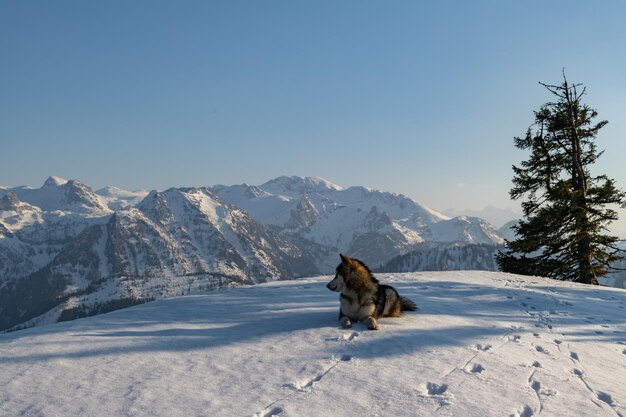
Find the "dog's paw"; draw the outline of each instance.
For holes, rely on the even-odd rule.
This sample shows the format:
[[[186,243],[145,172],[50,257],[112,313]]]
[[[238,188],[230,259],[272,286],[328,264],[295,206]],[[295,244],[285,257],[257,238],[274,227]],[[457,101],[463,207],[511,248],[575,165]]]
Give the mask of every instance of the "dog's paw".
[[[345,329],[351,328],[352,326],[352,322],[347,317],[343,317],[341,321],[342,323],[342,327]]]
[[[368,329],[371,330],[378,330],[378,324],[376,320],[372,317],[371,316],[368,320]]]

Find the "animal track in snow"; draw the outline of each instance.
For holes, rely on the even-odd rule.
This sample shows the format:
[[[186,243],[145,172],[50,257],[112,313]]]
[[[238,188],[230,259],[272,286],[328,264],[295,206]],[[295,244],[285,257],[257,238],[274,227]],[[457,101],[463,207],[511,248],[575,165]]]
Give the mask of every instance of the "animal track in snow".
[[[437,395],[443,395],[447,390],[449,385],[445,384],[439,385],[431,382],[427,382],[426,387],[428,395],[432,396]]]
[[[613,400],[611,395],[607,393],[600,391],[598,391],[596,395],[597,395],[598,399],[602,401],[611,406],[613,405]]]
[[[531,417],[534,415],[534,411],[527,405],[526,404],[520,412],[514,412],[516,413],[510,415],[510,417]]]
[[[253,417],[265,417],[280,416],[280,414],[284,411],[282,408],[278,407],[274,407],[268,410],[264,410],[260,412],[253,415]]]
[[[492,347],[492,346],[488,344],[484,345],[480,344],[478,344],[474,347],[478,350],[481,351],[489,351]]]
[[[423,393],[422,395],[426,398],[431,399],[438,403],[438,410],[445,406],[449,405],[450,401],[453,397],[448,391],[448,385],[446,384],[439,385],[439,384],[429,382],[425,384]]]
[[[358,332],[353,332],[349,334],[343,334],[342,336],[342,340],[347,341],[351,341],[360,335],[359,334]]]
[[[540,363],[538,361],[534,361],[536,362],[533,362],[532,366],[536,368],[540,368],[542,367]]]
[[[481,364],[475,363],[477,364],[473,364],[470,368],[470,366],[466,367],[466,370],[471,373],[482,373],[485,369]]]
[[[579,361],[579,358],[577,353],[575,352],[570,352],[570,357],[574,360]]]
[[[548,354],[548,351],[541,346],[540,345],[536,345],[538,346],[535,346],[535,350],[538,352],[546,354]]]
[[[557,339],[555,339],[554,342],[555,344],[559,345],[563,342],[561,340]]]
[[[592,394],[599,400],[603,402],[613,409],[613,411],[620,417],[624,416],[616,410],[614,401],[611,395],[603,391],[599,391],[595,392],[586,380],[584,372],[576,368],[572,369],[572,371],[581,381],[585,386],[591,394]],[[600,407],[598,403],[592,399],[593,403]]]
[[[346,362],[352,360],[352,356],[347,354],[343,354],[338,358],[333,357],[332,361],[333,361],[332,365],[331,365],[323,371],[317,374],[313,377],[308,379],[297,381],[293,384],[285,385],[299,391],[312,386],[317,382],[318,382],[332,370],[341,362]]]
[[[558,393],[556,390],[544,388],[541,383],[533,378],[536,372],[535,370],[529,378],[529,382],[530,386],[534,391],[536,395],[539,405],[539,409],[538,411],[540,414],[543,409],[543,404],[542,397],[549,396],[554,396]]]

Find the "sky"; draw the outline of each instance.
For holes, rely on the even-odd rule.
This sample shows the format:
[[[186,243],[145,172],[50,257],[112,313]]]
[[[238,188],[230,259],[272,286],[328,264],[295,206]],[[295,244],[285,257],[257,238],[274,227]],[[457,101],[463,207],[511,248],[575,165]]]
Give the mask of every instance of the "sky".
[[[523,136],[533,121],[533,112],[552,97],[538,82],[560,83],[564,67],[569,80],[587,85],[585,101],[610,123],[598,135],[598,148],[607,150],[591,173],[606,173],[626,189],[626,139],[626,78],[626,3],[622,1],[451,1],[429,2],[407,1],[195,1],[175,2],[147,1],[0,1],[0,185],[40,185],[50,175],[81,180],[96,189],[108,185],[132,190],[222,184],[259,184],[281,175],[320,176],[343,186],[360,185],[404,194],[436,210],[520,207],[509,199],[513,166],[529,155],[513,147],[513,136]]]

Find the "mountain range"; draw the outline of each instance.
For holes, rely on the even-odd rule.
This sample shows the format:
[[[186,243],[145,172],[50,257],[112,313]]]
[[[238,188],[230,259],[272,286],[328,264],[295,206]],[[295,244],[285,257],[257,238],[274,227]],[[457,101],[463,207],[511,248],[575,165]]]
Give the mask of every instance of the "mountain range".
[[[463,216],[449,218],[403,195],[379,191],[360,186],[345,188],[319,177],[278,177],[259,186],[247,185],[172,188],[162,191],[127,191],[110,186],[96,191],[81,181],[50,177],[38,188],[24,186],[0,189],[0,329],[92,314],[152,299],[199,292],[231,285],[256,283],[333,272],[340,252],[348,253],[374,267],[380,266],[425,244],[502,245],[505,239],[489,223],[479,218]],[[461,263],[467,270],[477,266],[470,263]]]

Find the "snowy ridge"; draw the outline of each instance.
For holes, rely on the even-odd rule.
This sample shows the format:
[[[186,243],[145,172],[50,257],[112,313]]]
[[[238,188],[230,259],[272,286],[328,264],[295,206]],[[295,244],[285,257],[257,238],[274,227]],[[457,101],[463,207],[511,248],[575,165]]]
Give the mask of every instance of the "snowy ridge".
[[[105,199],[95,194],[92,189],[78,180],[65,180],[58,177],[50,176],[41,187],[36,189],[24,186],[10,189],[16,194],[20,201],[24,201],[45,211],[58,211],[78,213],[87,216],[100,216],[112,212],[108,207]]]
[[[476,217],[460,216],[449,220],[439,222],[431,226],[433,240],[439,242],[464,242],[474,244],[497,244],[501,245],[505,243],[504,239],[494,227],[484,220]]]
[[[457,243],[447,244],[439,243],[441,244],[424,244],[408,253],[394,258],[378,268],[375,269],[382,272],[400,272],[433,271],[472,270],[498,271],[498,267],[495,261],[495,255],[504,249],[504,245],[480,244],[461,244]]]
[[[426,242],[450,242],[500,244],[505,242],[495,229],[482,219],[462,216],[452,219],[414,201],[403,195],[379,191],[359,186],[345,188],[319,178],[301,177],[280,177],[258,186],[241,185],[213,187],[213,191],[226,201],[245,210],[258,222],[276,229],[286,238],[297,238],[300,245],[321,247],[320,256],[315,260],[323,272],[332,270],[337,251],[349,253],[371,264],[381,264],[396,256],[408,252],[416,245]]]
[[[120,210],[137,206],[148,194],[148,191],[143,190],[133,191],[128,191],[112,186],[108,186],[95,191],[95,193],[105,199],[109,208],[113,210]]]
[[[269,283],[199,296],[171,298],[89,318],[0,335],[0,355],[3,359],[0,410],[1,415],[88,415],[93,417],[128,416],[187,416],[192,415],[278,417],[407,416],[571,416],[617,417],[626,415],[626,291],[601,288],[501,273],[463,271],[377,275],[419,305],[420,311],[398,318],[380,320],[380,331],[367,331],[360,323],[351,329],[341,329],[337,323],[338,297],[325,288],[329,276]]]

